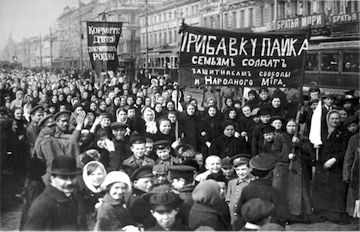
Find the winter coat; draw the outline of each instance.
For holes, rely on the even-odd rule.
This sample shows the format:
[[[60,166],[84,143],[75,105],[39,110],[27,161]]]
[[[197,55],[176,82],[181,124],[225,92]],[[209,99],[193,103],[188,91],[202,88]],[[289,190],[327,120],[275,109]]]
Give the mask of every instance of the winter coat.
[[[202,154],[206,157],[208,153],[209,148],[207,147],[206,142],[210,142],[211,143],[222,134],[221,129],[221,124],[218,119],[219,118],[215,117],[211,118],[212,117],[207,116],[200,121],[199,127],[201,146],[201,150]],[[201,135],[202,132],[205,132],[205,135]]]
[[[135,222],[132,218],[130,213],[126,207],[120,202],[115,200],[107,193],[104,197],[101,204],[97,210],[97,218],[94,230],[101,231],[121,231],[123,227],[130,225],[139,226],[139,223]]]
[[[344,132],[337,127],[328,138],[328,130],[323,131],[321,137],[322,145],[320,149],[319,159],[316,163],[316,167],[313,192],[313,205],[315,209],[326,210],[340,213],[345,212],[346,203],[347,185],[343,180],[342,175],[344,157],[347,145],[344,141]],[[324,163],[331,158],[335,158],[336,162],[328,169],[323,168]]]
[[[192,231],[188,227],[182,224],[177,220],[176,220],[174,225],[168,230],[171,231]],[[157,224],[153,227],[147,230],[148,231],[168,231],[166,230],[161,226],[157,223],[155,223]]]
[[[45,188],[44,192],[37,197],[31,206],[28,212],[26,221],[24,226],[24,230],[28,231],[32,230],[41,231],[60,231],[64,230],[71,231],[83,231],[87,229],[86,221],[84,215],[84,207],[81,200],[78,196],[72,194],[72,196],[68,197],[62,192],[57,189],[51,185],[50,185]]]
[[[186,114],[186,115],[180,118],[179,121],[181,123],[182,127],[184,130],[184,137],[182,142],[185,143],[192,145],[198,152],[200,149],[200,144],[199,137],[200,133],[199,132],[199,128],[200,120],[194,115],[191,116]]]
[[[310,183],[312,175],[311,167],[312,153],[311,147],[309,141],[301,140],[295,147],[294,152],[295,156],[294,160],[290,161],[288,157],[290,153],[292,153],[293,146],[292,139],[292,135],[287,133],[283,133],[276,137],[275,137],[272,149],[272,154],[277,158],[277,162],[273,172],[273,186],[283,192],[289,205],[290,212],[294,215],[311,215]],[[291,163],[293,169],[289,170],[290,163]]]
[[[209,152],[209,155],[217,155],[221,158],[223,158],[227,156],[231,157],[238,154],[242,153],[245,154],[247,153],[246,142],[244,138],[242,137],[237,138],[233,137],[228,137],[223,134],[216,139],[215,139],[213,143],[211,144]]]

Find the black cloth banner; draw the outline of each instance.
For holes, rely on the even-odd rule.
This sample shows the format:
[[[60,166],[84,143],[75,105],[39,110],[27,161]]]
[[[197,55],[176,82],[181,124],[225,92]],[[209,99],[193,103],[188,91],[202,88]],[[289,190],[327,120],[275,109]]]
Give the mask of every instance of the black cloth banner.
[[[181,86],[202,85],[211,85],[218,86],[231,85],[249,87],[291,87],[296,88],[300,87],[303,76],[303,59],[309,45],[307,37],[307,30],[303,30],[294,32],[254,33],[247,33],[198,27],[183,25],[180,52],[179,73]]]
[[[88,50],[91,63],[93,68],[98,76],[99,78],[101,72],[107,72],[111,70],[115,72],[119,65],[117,54],[117,47],[121,33],[122,29],[122,22],[112,22],[100,21],[98,22],[86,22],[87,24]]]

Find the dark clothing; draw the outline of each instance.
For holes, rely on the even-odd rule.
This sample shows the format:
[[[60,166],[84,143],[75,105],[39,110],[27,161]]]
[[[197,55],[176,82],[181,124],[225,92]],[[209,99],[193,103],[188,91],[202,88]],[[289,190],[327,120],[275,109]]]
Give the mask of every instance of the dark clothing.
[[[219,211],[214,209],[214,208],[207,205],[201,204],[195,202],[190,211],[189,216],[189,227],[195,230],[201,226],[207,226],[215,230],[216,231],[228,231],[230,230],[229,225],[225,220],[223,215]]]
[[[123,227],[130,225],[138,226],[140,223],[135,222],[131,216],[129,212],[123,204],[115,200],[107,193],[105,195],[101,204],[97,210],[97,219],[95,227],[95,230],[100,231],[121,231]]]
[[[188,185],[183,188],[184,189],[179,190],[179,196],[183,201],[179,208],[179,212],[177,216],[177,218],[179,218],[182,224],[187,225],[188,225],[189,215],[191,208],[194,203],[194,201],[192,197],[192,193],[195,187],[196,186],[190,185]]]
[[[247,153],[246,140],[242,137],[237,138],[233,137],[228,137],[223,134],[221,136],[214,140],[210,147],[209,154],[210,155],[216,155],[220,157],[221,158],[223,158],[227,156],[231,157],[241,153]]]
[[[209,148],[206,144],[206,142],[214,143],[212,142],[221,135],[221,124],[217,117],[212,118],[208,116],[204,118],[200,121],[200,123],[199,127],[201,146],[201,152],[204,156],[204,161],[208,155]],[[202,132],[205,132],[205,135],[201,135]]]
[[[188,227],[182,224],[178,221],[175,221],[175,224],[168,230],[171,231],[192,231]],[[157,223],[155,223],[157,224],[153,227],[147,230],[148,231],[168,231],[166,230],[161,226]]]
[[[132,193],[126,203],[128,209],[133,219],[144,226],[145,230],[151,228],[156,224],[156,220],[152,215],[150,211],[150,207],[148,203],[141,197],[145,192],[141,190],[134,188],[133,187]]]
[[[305,221],[308,219],[308,215],[312,215],[312,210],[310,194],[310,181],[312,177],[311,164],[312,158],[312,152],[310,142],[306,140],[301,140],[295,147],[294,153],[295,157],[291,162],[288,157],[290,153],[292,153],[293,146],[292,139],[292,135],[287,133],[283,133],[276,137],[271,151],[278,161],[273,172],[273,186],[283,192],[289,205],[289,209],[291,214],[296,216],[298,220]],[[289,171],[289,165],[292,161],[292,169]]]
[[[193,116],[185,115],[179,119],[179,121],[181,125],[184,130],[184,137],[182,142],[187,143],[191,145],[195,148],[196,151],[200,151],[200,144],[199,137],[200,133],[199,132],[199,127],[200,121],[194,114]]]
[[[38,196],[30,207],[24,227],[24,230],[51,231],[59,231],[63,230],[72,231],[87,230],[87,227],[84,215],[84,207],[81,200],[78,196],[73,195],[68,197],[62,192],[57,189],[51,185],[50,185],[45,188],[43,193]]]
[[[348,144],[344,142],[344,132],[340,129],[336,128],[329,137],[327,130],[323,131],[321,138],[323,144],[320,149],[320,153],[318,161],[316,163],[316,167],[313,192],[313,205],[316,210],[324,211],[328,211],[339,215],[345,213],[347,189],[348,189],[348,184],[344,182],[342,176],[344,156]],[[336,162],[328,169],[323,168],[324,163],[331,158],[335,158]],[[332,220],[340,220],[340,218],[328,218]]]
[[[108,173],[112,171],[116,171],[120,170],[121,165],[123,162],[125,160],[131,156],[131,151],[129,146],[128,145],[128,138],[126,137],[125,139],[121,141],[113,139],[115,140],[113,140],[115,147],[115,151],[113,151],[109,152],[109,164],[107,170]]]
[[[252,199],[258,198],[270,201],[275,205],[275,214],[271,220],[271,222],[284,226],[286,221],[290,218],[290,213],[283,193],[278,189],[272,187],[270,181],[266,179],[255,179],[250,182],[248,186],[244,187],[240,198],[238,204],[238,215],[241,216],[241,209],[244,204],[248,201]],[[243,227],[237,228],[239,229]]]
[[[269,124],[260,123],[254,127],[251,141],[251,154],[253,157],[259,154],[259,148],[263,146],[264,141],[263,132],[262,134],[261,129],[265,126]]]

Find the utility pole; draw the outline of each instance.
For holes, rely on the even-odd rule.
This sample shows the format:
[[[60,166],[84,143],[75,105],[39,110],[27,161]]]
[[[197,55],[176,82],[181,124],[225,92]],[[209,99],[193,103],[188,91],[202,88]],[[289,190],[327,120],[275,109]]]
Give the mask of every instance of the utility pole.
[[[50,25],[50,68],[52,68],[52,30]]]
[[[80,37],[79,35],[80,39],[80,52],[79,57],[80,55],[79,60],[80,62],[79,67],[81,71],[83,64],[83,56],[82,41],[83,37],[82,30],[82,25],[81,10],[81,6],[79,6],[79,23]]]
[[[145,0],[145,7],[146,11],[145,20],[145,26],[146,30],[145,37],[146,48],[145,53],[146,58],[145,63],[145,78],[148,78],[149,73],[148,60],[148,0]]]
[[[41,36],[41,31],[40,33],[39,43],[40,45],[40,67],[42,70],[42,51]]]

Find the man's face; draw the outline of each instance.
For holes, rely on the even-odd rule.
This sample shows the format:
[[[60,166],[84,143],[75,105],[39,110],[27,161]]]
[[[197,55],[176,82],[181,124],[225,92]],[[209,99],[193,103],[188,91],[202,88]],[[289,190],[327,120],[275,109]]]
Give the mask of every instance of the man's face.
[[[126,129],[124,128],[116,128],[112,130],[112,132],[116,140],[122,140],[124,138],[126,131]]]
[[[145,143],[141,144],[133,144],[130,148],[136,158],[139,158],[143,157],[144,153],[145,155]]]
[[[264,136],[264,140],[267,142],[272,142],[274,137],[274,133],[272,132],[270,133],[265,133]]]
[[[167,230],[169,230],[175,223],[175,219],[178,212],[178,209],[171,209],[167,210],[155,211],[151,210],[152,214],[157,221],[160,226]]]
[[[244,179],[250,175],[250,173],[251,169],[249,168],[247,164],[242,164],[236,167],[235,168],[236,174],[237,174],[239,178]]]
[[[69,128],[69,116],[67,115],[62,115],[64,116],[59,116],[61,117],[57,119],[56,124],[59,129],[63,132],[67,132]]]
[[[200,152],[200,154],[196,154],[195,157],[196,162],[198,163],[199,167],[202,167],[203,165],[203,156]]]
[[[60,191],[64,193],[64,194],[68,196],[73,192],[74,192],[77,180],[77,179],[76,175],[54,175],[56,176],[51,176],[51,184]]]
[[[140,179],[134,181],[134,187],[141,190],[145,192],[150,192],[152,189],[154,185],[154,178],[152,177],[146,177],[142,178],[138,178]]]
[[[325,100],[324,98],[324,102],[328,107],[329,105],[329,107],[333,105],[333,99],[331,98],[326,98]]]
[[[318,92],[311,92],[310,95],[310,99],[319,98],[321,97],[319,95],[321,94]]]
[[[163,149],[157,149],[156,152],[157,156],[162,160],[165,160],[169,158],[170,156],[170,148],[165,148]]]
[[[166,182],[167,178],[167,174],[156,174],[155,179],[156,183],[162,185],[160,184],[164,184]]]
[[[39,122],[44,116],[44,111],[40,110],[38,110],[33,114],[31,115],[32,121]]]
[[[222,181],[219,181],[217,182],[220,188],[220,194],[223,199],[227,198],[226,197],[226,183]]]
[[[108,118],[103,118],[100,124],[102,128],[109,127],[111,123],[111,120]]]

